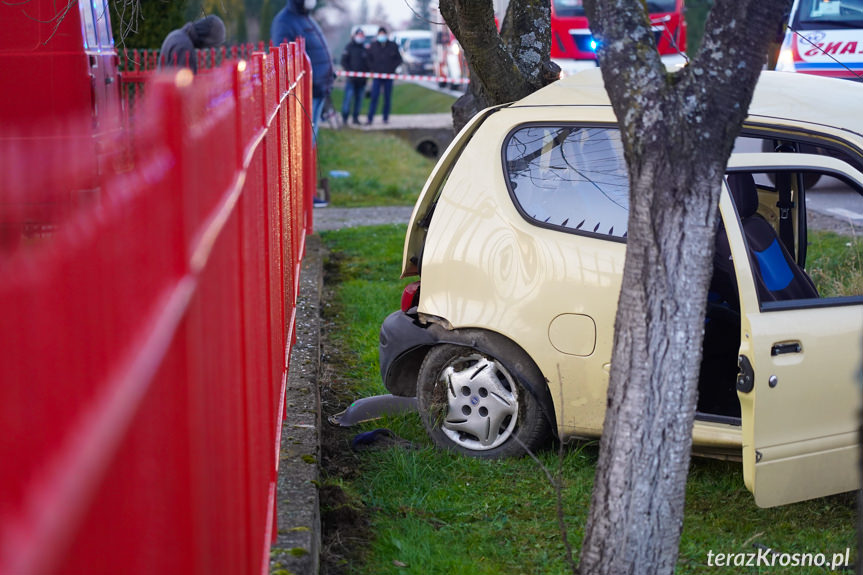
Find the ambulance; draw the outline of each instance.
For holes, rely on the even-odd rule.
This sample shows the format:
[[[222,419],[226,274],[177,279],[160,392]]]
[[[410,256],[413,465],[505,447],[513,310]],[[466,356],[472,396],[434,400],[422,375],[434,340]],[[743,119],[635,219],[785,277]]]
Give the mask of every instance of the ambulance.
[[[788,26],[777,63],[776,70],[810,74],[861,81],[863,77],[863,0],[795,0],[789,17]]]

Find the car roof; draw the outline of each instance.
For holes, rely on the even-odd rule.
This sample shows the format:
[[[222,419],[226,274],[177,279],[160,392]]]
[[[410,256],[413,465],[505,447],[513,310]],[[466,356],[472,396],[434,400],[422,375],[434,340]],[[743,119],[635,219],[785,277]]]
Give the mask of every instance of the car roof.
[[[863,116],[858,111],[863,98],[863,84],[846,80],[820,77],[812,75],[783,72],[762,71],[749,111],[749,121],[788,122],[801,122],[828,127],[855,134],[859,143],[863,137]],[[610,106],[599,68],[582,71],[555,82],[515,103],[510,107],[561,106]]]

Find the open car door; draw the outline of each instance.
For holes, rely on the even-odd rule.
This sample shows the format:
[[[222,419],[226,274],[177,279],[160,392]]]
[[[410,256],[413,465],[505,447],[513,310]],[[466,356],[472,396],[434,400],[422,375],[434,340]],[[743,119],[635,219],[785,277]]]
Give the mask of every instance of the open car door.
[[[741,409],[744,481],[759,507],[771,507],[860,488],[858,431],[861,409],[861,372],[863,368],[863,295],[856,293],[833,297],[775,298],[766,292],[764,285],[781,287],[784,272],[773,271],[765,261],[767,250],[757,252],[729,193],[723,193],[720,204],[733,259],[740,299],[741,339],[737,388]],[[766,174],[792,174],[795,211],[802,210],[794,231],[797,241],[806,242],[805,203],[802,174],[811,171],[838,178],[850,190],[863,195],[863,175],[848,164],[829,157],[804,154],[741,154],[732,156],[728,173],[754,173],[759,197],[759,215],[776,206]]]

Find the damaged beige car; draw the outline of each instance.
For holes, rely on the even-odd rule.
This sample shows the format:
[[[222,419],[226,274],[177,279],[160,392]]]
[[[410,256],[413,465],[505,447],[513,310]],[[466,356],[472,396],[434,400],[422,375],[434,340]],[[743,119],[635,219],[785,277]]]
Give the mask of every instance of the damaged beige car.
[[[600,436],[603,422],[615,316],[626,247],[629,185],[618,129],[598,71],[587,71],[560,81],[516,103],[483,111],[459,134],[434,169],[414,209],[405,241],[403,275],[422,278],[405,289],[401,309],[388,317],[381,329],[381,372],[386,387],[396,396],[416,397],[427,430],[437,445],[476,457],[503,457],[540,447],[552,432],[563,438]],[[857,488],[857,433],[863,353],[863,293],[826,296],[807,273],[808,211],[806,183],[817,180],[858,202],[863,196],[863,117],[856,113],[863,98],[863,84],[764,72],[729,166],[720,203],[721,220],[716,241],[717,254],[705,327],[705,339],[693,449],[696,454],[742,460],[746,485],[759,506],[773,506]]]

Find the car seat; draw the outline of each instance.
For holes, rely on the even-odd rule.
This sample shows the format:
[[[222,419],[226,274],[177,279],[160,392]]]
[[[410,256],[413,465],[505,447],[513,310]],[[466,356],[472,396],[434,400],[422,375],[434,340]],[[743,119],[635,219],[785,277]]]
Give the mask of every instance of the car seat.
[[[796,263],[780,240],[773,226],[757,213],[759,198],[752,173],[734,173],[727,176],[727,182],[739,216],[747,246],[753,265],[753,273],[760,301],[763,302],[815,298],[819,297],[816,287],[804,270]],[[727,252],[726,265],[730,264],[730,250],[727,246],[727,237],[723,234],[725,246],[721,246],[717,243],[717,251]],[[733,266],[731,266],[731,277],[733,278]]]

